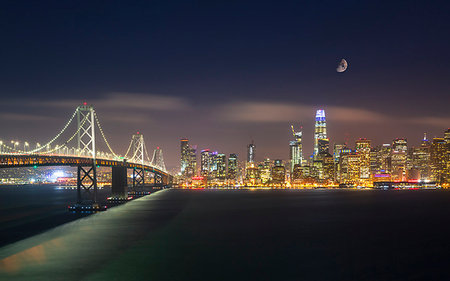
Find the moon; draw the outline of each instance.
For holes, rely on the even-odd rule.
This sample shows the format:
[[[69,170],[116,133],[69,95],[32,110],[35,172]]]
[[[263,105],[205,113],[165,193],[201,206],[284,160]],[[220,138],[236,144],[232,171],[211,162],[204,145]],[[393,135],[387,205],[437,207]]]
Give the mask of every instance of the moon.
[[[341,73],[345,71],[346,71],[346,70],[348,66],[348,64],[346,60],[344,59],[342,59],[338,65],[338,67],[336,69],[337,72]]]

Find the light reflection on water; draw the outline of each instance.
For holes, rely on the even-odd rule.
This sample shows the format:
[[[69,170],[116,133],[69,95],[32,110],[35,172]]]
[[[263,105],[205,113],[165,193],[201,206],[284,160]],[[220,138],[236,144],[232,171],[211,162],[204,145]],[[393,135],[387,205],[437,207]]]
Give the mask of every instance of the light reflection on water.
[[[448,228],[450,208],[450,191],[407,191],[395,192],[373,191],[307,190],[301,191],[269,190],[260,192],[236,190],[165,190],[106,211],[69,223],[28,239],[0,248],[0,279],[32,280],[372,280],[447,279]]]
[[[48,280],[49,274],[62,279],[74,280],[98,267],[98,263],[106,260],[121,250],[131,245],[141,237],[178,212],[176,207],[174,211],[162,207],[158,199],[159,193],[151,195],[91,216],[71,222],[41,234],[7,246],[0,249],[0,272],[14,277],[26,280],[32,276],[34,281],[39,279]]]

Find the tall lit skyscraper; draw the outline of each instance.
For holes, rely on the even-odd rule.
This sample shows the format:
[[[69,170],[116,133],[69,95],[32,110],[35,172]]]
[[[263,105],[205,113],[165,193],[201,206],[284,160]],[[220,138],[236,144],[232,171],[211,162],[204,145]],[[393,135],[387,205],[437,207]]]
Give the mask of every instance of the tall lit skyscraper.
[[[359,154],[360,158],[360,176],[358,176],[362,179],[369,179],[370,177],[370,157],[371,145],[371,141],[366,139],[360,139],[356,141],[356,153]]]
[[[185,173],[185,171],[189,163],[189,142],[187,138],[184,138],[180,140],[181,144],[180,146],[181,148],[181,164],[180,162],[181,169],[180,171],[183,176]]]
[[[315,159],[319,153],[322,152],[320,148],[321,147],[320,143],[328,143],[328,141],[326,129],[326,124],[325,111],[323,109],[317,110],[316,114],[315,123],[314,142],[314,146],[313,155]],[[321,148],[324,149],[325,147]]]
[[[195,144],[194,146],[188,148],[189,154],[189,158],[188,165],[186,169],[186,176],[190,178],[191,177],[196,176],[197,172],[197,147]]]
[[[290,141],[290,151],[291,173],[293,170],[295,165],[301,165],[303,164],[302,143],[302,131],[295,132],[294,128],[295,127],[291,126],[293,134],[293,135],[295,139],[294,141]]]
[[[236,179],[237,175],[238,164],[237,161],[237,154],[230,154],[228,160],[228,173],[227,178],[232,180]]]
[[[210,160],[209,153],[210,155],[209,149],[205,149],[201,151],[201,166],[200,168],[201,172],[201,176],[206,177],[210,176],[209,175],[210,169]]]
[[[252,143],[248,145],[247,158],[247,162],[250,163],[254,163],[255,161],[255,146],[252,140]]]
[[[226,169],[226,155],[222,153],[220,153],[215,157],[217,168],[217,172],[216,177],[219,179],[225,179],[227,170]]]

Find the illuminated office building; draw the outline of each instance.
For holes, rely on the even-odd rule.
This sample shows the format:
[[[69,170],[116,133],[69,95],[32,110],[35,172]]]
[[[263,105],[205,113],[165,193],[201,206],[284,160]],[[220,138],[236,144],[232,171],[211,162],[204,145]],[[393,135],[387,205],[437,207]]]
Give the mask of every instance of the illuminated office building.
[[[402,138],[398,138],[393,141],[392,146],[392,151],[390,156],[391,166],[391,176],[394,181],[406,181],[407,163],[407,140]]]
[[[218,160],[216,159],[218,154],[218,152],[216,151],[212,151],[210,152],[209,153],[209,177],[212,179],[216,178],[218,173]]]
[[[356,153],[360,155],[360,179],[369,179],[371,174],[370,171],[370,157],[371,145],[371,141],[366,139],[360,139],[356,141],[356,148],[355,146]]]
[[[437,182],[440,183],[447,181],[448,175],[448,155],[447,144],[444,138],[433,138],[431,145],[430,157],[431,163],[432,175],[432,179]]]
[[[381,164],[381,170],[379,171],[386,173],[391,173],[391,153],[392,149],[391,144],[384,144],[381,146],[380,155],[381,161],[380,166]]]
[[[255,161],[255,146],[252,140],[252,143],[248,145],[247,150],[247,163],[254,163]]]
[[[334,144],[333,155],[335,163],[338,163],[339,161],[342,150],[346,148],[346,144]]]
[[[291,126],[293,135],[295,139],[296,140],[290,141],[290,171],[292,172],[294,168],[295,165],[301,165],[303,164],[302,143],[302,132],[301,130],[297,132],[295,131],[293,126]]]
[[[264,184],[269,182],[271,179],[271,170],[273,165],[271,160],[267,158],[259,165],[258,166],[258,173],[260,181]]]
[[[322,157],[323,179],[330,182],[335,181],[336,177],[335,172],[335,168],[334,159],[332,155],[328,153],[327,153]]]
[[[425,133],[424,137],[421,143],[421,146],[417,148],[413,148],[411,154],[411,169],[418,171],[420,180],[428,180],[431,178],[430,157],[430,151],[431,145],[429,140],[427,138]]]
[[[210,156],[210,151],[209,149],[205,149],[201,151],[201,164],[200,172],[201,176],[206,177],[208,177],[210,172],[210,161],[211,163]]]
[[[188,166],[189,162],[189,143],[188,139],[184,138],[180,140],[181,144],[180,146],[181,148],[181,162],[180,167],[181,165],[181,169],[180,171],[182,175],[185,175],[185,171]]]
[[[321,109],[322,110],[317,110],[316,115],[315,122],[314,141],[313,156],[315,159],[317,155],[325,149],[327,149],[328,141],[326,129],[326,122],[325,111]],[[325,140],[327,141],[322,141]]]
[[[407,152],[407,139],[403,138],[396,138],[393,142],[392,147],[393,151],[400,152]]]
[[[271,174],[273,184],[274,183],[283,185],[285,181],[285,167],[283,164],[282,160],[275,160],[274,163]]]
[[[195,146],[191,146],[193,147],[189,147],[188,152],[189,152],[188,165],[186,168],[185,172],[186,176],[190,178],[196,176],[197,174],[197,147]]]
[[[237,154],[230,154],[228,160],[228,171],[227,178],[232,180],[236,180],[237,178],[238,163],[237,160]]]
[[[226,164],[226,155],[221,153],[219,153],[215,158],[217,169],[216,178],[222,180],[224,180],[226,177],[226,171],[227,173]]]
[[[340,159],[340,183],[342,184],[351,185],[355,185],[359,182],[360,172],[360,155],[356,153],[342,153]]]
[[[448,128],[444,133],[444,139],[448,146],[449,144],[450,146],[450,128]]]

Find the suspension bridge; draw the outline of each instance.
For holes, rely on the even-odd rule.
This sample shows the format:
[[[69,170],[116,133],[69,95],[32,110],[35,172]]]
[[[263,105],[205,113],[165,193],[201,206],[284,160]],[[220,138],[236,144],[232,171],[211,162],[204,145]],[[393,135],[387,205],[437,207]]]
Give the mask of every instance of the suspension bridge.
[[[92,193],[94,202],[97,202],[97,167],[112,167],[112,192],[114,196],[126,197],[128,185],[127,177],[128,169],[132,169],[133,175],[132,187],[136,188],[151,184],[158,187],[170,186],[172,182],[172,176],[166,171],[162,151],[158,146],[154,151],[152,159],[150,159],[144,140],[144,135],[138,132],[132,136],[127,152],[122,156],[113,151],[105,135],[98,117],[93,106],[85,104],[78,106],[64,127],[49,141],[43,145],[37,144],[35,149],[31,149],[29,144],[25,142],[22,150],[19,146],[19,142],[4,143],[0,140],[0,168],[38,167],[43,166],[68,166],[77,167],[77,200],[79,204],[82,200],[84,192]],[[96,150],[99,145],[97,139],[101,140],[107,151]],[[100,133],[101,138],[96,138],[96,132]],[[153,177],[145,176],[152,173]]]

